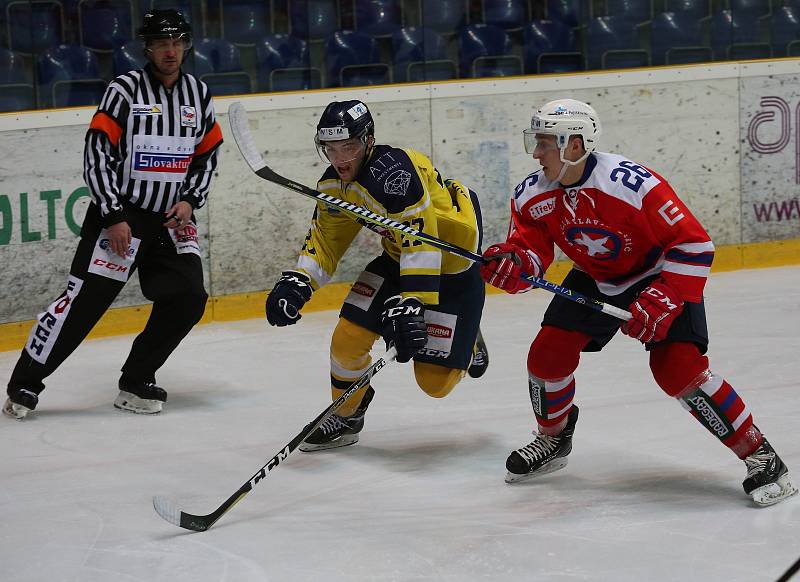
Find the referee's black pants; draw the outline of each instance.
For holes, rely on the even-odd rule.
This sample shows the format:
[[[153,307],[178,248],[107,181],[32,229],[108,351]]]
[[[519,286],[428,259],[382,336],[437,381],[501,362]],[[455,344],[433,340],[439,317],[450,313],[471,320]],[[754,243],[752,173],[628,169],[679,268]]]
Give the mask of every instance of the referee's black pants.
[[[127,270],[128,277],[137,269],[143,295],[153,302],[152,311],[144,330],[135,338],[129,355],[122,368],[123,377],[132,381],[155,381],[155,374],[191,329],[202,317],[208,296],[204,288],[201,258],[195,253],[178,253],[167,229],[162,226],[165,216],[127,207],[127,217],[133,236],[141,240],[132,265]],[[90,203],[81,231],[81,238],[71,266],[67,290],[38,317],[9,381],[8,390],[23,388],[39,394],[45,389],[43,381],[76,349],[114,301],[126,282],[89,271],[90,265],[97,262],[96,249],[101,242],[102,223],[99,208]]]

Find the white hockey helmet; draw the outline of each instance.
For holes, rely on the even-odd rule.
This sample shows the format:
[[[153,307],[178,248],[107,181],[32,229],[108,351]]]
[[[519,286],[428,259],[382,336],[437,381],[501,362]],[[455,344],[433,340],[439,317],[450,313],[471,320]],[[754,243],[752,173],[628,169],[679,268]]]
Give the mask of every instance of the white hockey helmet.
[[[562,161],[566,162],[563,154],[571,136],[578,135],[582,137],[586,154],[580,159],[571,164],[578,164],[596,149],[598,139],[601,133],[601,128],[599,118],[595,110],[589,105],[583,102],[571,99],[559,99],[547,103],[534,113],[531,120],[531,128],[524,130],[524,143],[526,152],[532,154],[536,145],[536,134],[554,135],[561,154]]]

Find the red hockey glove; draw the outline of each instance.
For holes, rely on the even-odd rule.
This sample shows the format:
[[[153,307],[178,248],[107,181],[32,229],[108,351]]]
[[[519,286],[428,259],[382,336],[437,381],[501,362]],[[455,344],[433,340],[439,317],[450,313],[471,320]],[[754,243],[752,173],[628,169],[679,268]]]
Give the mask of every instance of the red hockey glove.
[[[511,243],[504,242],[490,246],[483,254],[485,261],[480,267],[480,274],[484,281],[493,286],[512,294],[527,290],[531,287],[530,283],[521,278],[522,273],[538,277],[542,274],[539,267],[525,250]]]
[[[629,307],[633,317],[621,326],[621,330],[626,334],[644,343],[661,341],[666,338],[669,329],[675,319],[683,311],[684,303],[676,291],[669,286],[664,280],[659,278],[651,282],[649,286],[640,292],[636,299]]]

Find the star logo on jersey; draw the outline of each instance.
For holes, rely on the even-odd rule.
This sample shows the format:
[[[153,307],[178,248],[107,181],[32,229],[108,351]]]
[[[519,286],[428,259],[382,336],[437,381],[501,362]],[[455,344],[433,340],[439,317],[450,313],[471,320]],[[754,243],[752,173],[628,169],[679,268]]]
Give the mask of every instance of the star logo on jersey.
[[[622,244],[619,236],[606,230],[598,228],[572,227],[566,233],[567,240],[574,246],[590,257],[596,260],[608,260],[618,258]]]

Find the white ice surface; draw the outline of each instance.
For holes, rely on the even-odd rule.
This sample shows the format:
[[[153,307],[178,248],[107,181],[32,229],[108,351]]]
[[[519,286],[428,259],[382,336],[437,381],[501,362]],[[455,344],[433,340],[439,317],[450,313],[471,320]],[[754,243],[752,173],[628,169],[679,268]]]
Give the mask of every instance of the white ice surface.
[[[800,556],[800,496],[766,509],[753,508],[741,488],[745,466],[652,382],[643,348],[621,335],[600,354],[586,354],[576,376],[580,415],[568,468],[535,481],[511,486],[503,482],[507,452],[528,442],[533,424],[525,373],[526,354],[550,294],[540,290],[523,296],[489,296],[482,326],[492,356],[489,371],[481,380],[465,379],[447,399],[430,399],[415,386],[410,367],[393,364],[379,373],[361,442],[351,448],[307,454],[296,451],[207,532],[192,534],[160,519],[150,505],[153,494],[164,494],[190,513],[210,513],[328,405],[328,343],[337,315],[333,312],[307,314],[299,325],[278,330],[256,320],[196,327],[160,372],[157,380],[170,392],[165,412],[152,418],[115,411],[116,381],[133,336],[85,342],[50,379],[35,414],[21,423],[0,417],[0,580],[12,582],[182,581],[442,581],[493,580],[734,581],[774,580]],[[731,381],[789,468],[800,472],[800,331],[800,268],[782,268],[713,275],[706,292],[711,335],[711,368]],[[0,377],[6,382],[18,354],[0,352]]]

